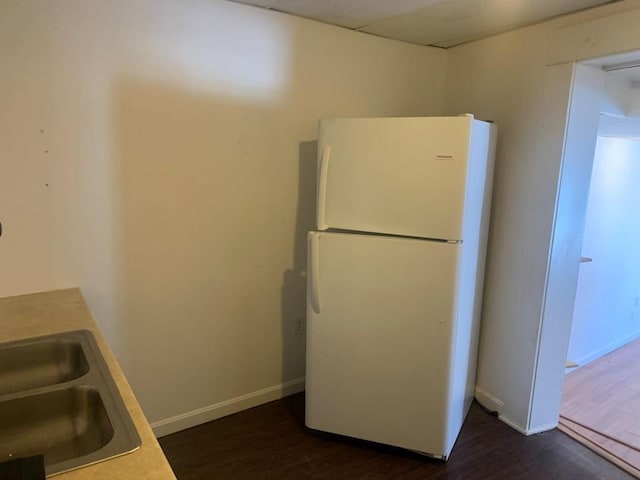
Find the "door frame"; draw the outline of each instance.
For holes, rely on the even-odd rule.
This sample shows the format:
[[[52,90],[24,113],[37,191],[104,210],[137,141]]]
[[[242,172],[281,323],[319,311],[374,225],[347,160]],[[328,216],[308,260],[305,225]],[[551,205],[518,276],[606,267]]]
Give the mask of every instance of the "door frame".
[[[549,39],[547,69],[545,73],[545,121],[550,127],[545,131],[543,154],[552,155],[558,166],[558,181],[546,272],[545,288],[540,313],[539,333],[537,345],[526,432],[535,433],[553,428],[558,422],[565,364],[570,332],[585,214],[593,156],[582,162],[575,154],[576,126],[586,120],[589,130],[593,128],[594,101],[587,105],[588,117],[581,119],[577,101],[584,98],[583,86],[598,84],[597,74],[578,62],[595,58],[640,50],[640,36],[637,32],[637,26],[640,22],[640,10],[633,10],[559,29]],[[562,223],[569,211],[576,217],[569,227]],[[556,102],[563,97],[568,101]],[[592,142],[595,149],[596,134]]]

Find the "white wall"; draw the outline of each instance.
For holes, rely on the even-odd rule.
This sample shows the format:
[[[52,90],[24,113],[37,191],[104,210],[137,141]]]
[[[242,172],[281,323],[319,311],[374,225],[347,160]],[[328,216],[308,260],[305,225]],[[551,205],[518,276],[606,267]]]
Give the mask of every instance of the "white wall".
[[[0,220],[5,228],[0,241],[0,296],[79,285],[116,353],[149,419],[164,433],[303,388],[304,335],[294,335],[296,321],[305,317],[305,233],[314,223],[316,121],[323,116],[431,115],[441,113],[446,51],[401,43],[225,1],[203,0],[89,2],[78,0],[9,0],[0,4],[1,128]]]
[[[635,88],[627,110],[626,114],[634,116],[640,116],[640,90],[637,88]]]
[[[623,139],[599,137],[593,166],[583,241],[583,254],[593,258],[593,262],[581,264],[568,353],[569,358],[583,365],[607,353],[640,335],[640,230],[640,188],[640,142]]]
[[[634,98],[634,94],[636,89],[632,88],[631,83],[628,78],[610,73],[606,73],[604,81],[601,108],[601,112],[615,116],[623,116],[627,115]]]
[[[541,425],[531,423],[543,322],[543,309],[563,147],[564,127],[570,98],[571,64],[557,70],[548,66],[557,53],[553,42],[561,37],[570,47],[561,52],[566,58],[557,62],[589,57],[584,50],[606,55],[608,47],[595,41],[604,37],[604,30],[618,23],[598,25],[599,31],[591,44],[582,37],[590,32],[589,27],[575,32],[570,26],[592,25],[588,21],[640,6],[639,2],[621,2],[477,41],[449,49],[445,106],[448,113],[471,111],[481,118],[494,120],[500,127],[487,266],[477,384],[486,399],[493,397],[503,419],[521,431],[529,433],[549,427],[548,423]],[[627,35],[627,45],[638,44],[638,36]],[[544,335],[555,335],[553,325]],[[544,403],[547,399],[541,396],[536,401]],[[636,19],[639,11],[633,10]]]

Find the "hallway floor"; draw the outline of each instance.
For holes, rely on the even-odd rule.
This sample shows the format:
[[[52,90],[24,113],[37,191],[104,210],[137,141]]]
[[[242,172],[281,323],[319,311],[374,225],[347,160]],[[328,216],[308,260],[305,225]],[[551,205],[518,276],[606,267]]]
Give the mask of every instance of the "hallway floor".
[[[636,339],[628,344],[566,375],[564,387],[559,429],[640,479],[640,339]]]

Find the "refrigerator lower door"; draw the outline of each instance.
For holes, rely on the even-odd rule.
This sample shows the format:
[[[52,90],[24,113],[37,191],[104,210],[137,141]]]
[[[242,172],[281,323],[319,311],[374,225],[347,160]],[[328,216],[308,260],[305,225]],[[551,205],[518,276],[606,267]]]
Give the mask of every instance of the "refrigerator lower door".
[[[306,423],[311,428],[405,448],[443,458],[449,455],[447,424],[451,377],[452,338],[454,334],[456,295],[456,273],[461,245],[395,237],[319,232],[310,232],[309,237],[309,255],[307,325]]]

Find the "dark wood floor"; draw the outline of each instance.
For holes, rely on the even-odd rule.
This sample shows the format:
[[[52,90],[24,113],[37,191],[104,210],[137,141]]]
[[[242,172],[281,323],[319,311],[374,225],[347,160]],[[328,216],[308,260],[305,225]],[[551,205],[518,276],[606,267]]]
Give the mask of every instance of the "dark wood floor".
[[[556,430],[529,437],[521,435],[484,411],[474,402],[448,463],[432,460],[406,451],[309,430],[304,427],[304,395],[299,394],[161,438],[160,443],[179,480],[242,479],[324,479],[329,480],[447,479],[506,479],[510,480],[525,479],[545,480],[632,479],[629,475]]]

